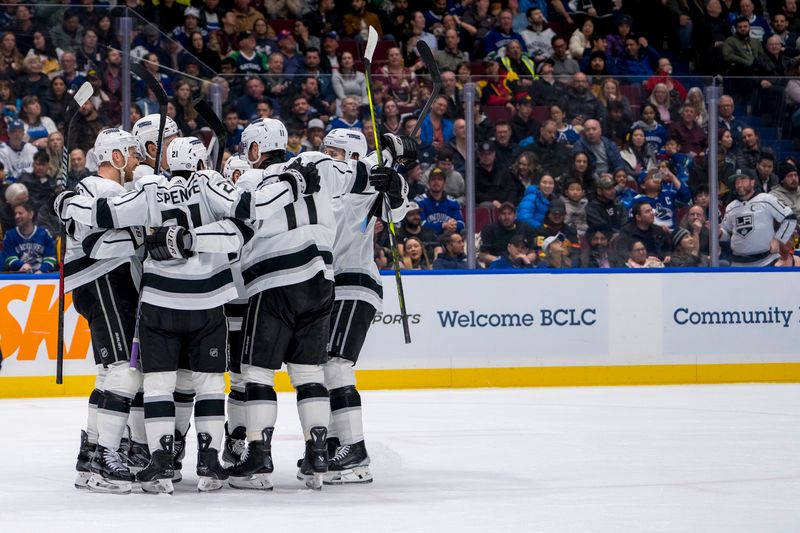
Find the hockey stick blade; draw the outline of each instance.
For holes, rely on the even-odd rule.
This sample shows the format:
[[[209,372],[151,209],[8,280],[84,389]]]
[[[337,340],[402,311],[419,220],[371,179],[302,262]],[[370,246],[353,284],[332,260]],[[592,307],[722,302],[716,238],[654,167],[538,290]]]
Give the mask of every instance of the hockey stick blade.
[[[378,40],[378,36],[377,32],[373,26],[369,26],[367,44],[365,48],[364,59],[372,62],[374,53],[377,45]]]
[[[214,111],[211,105],[205,99],[201,97],[194,104],[194,109],[213,131],[217,140],[217,151],[214,170],[221,173],[222,162],[224,149],[227,139],[227,131],[223,123]]]
[[[78,108],[82,107],[88,99],[93,95],[94,89],[91,83],[87,81],[82,84],[74,96],[74,100]]]
[[[417,119],[417,121],[410,135],[411,139],[415,139],[418,132],[422,124],[427,117],[434,101],[441,88],[441,75],[430,47],[423,41],[418,41],[416,46],[417,50],[431,77],[432,83],[432,87],[430,96],[423,107]]]

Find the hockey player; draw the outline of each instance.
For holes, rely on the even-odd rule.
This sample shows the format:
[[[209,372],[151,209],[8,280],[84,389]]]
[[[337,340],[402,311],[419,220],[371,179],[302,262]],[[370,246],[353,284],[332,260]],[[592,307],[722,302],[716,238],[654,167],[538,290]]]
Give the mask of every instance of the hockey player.
[[[251,169],[249,162],[238,152],[231,155],[226,162],[223,169],[223,176],[231,182],[231,183],[236,184],[242,173]]]
[[[226,253],[217,253],[227,240],[235,240],[236,246],[249,239],[250,229],[225,217],[269,218],[304,192],[306,186],[315,187],[298,172],[280,174],[277,182],[252,193],[235,190],[218,172],[204,170],[205,150],[200,140],[189,137],[174,140],[169,147],[167,159],[173,177],[169,181],[162,176],[146,177],[137,182],[137,189],[117,198],[90,200],[64,193],[56,199],[56,210],[63,219],[90,223],[102,227],[126,227],[135,226],[160,227],[146,241],[150,256],[144,266],[139,332],[144,378],[144,410],[151,461],[137,476],[146,492],[172,492],[175,404],[173,398],[180,359],[185,356],[193,371],[192,380],[197,396],[195,416],[199,445],[197,471],[199,478],[198,489],[204,491],[220,489],[227,474],[217,460],[224,430],[224,373],[226,361],[227,328],[222,306],[237,296]],[[209,231],[193,230],[205,224]]]
[[[157,167],[155,161],[160,122],[160,114],[157,113],[148,115],[138,120],[134,125],[132,129],[132,133],[137,139],[139,146],[139,153],[142,158],[142,163],[138,173],[144,177],[146,169],[150,170],[149,175],[154,174]],[[168,171],[168,166],[166,158],[166,153],[170,143],[180,136],[180,131],[175,121],[171,118],[167,116],[163,136],[163,147],[160,167],[162,171]]]
[[[257,225],[255,238],[244,249],[242,255],[242,273],[250,301],[245,321],[241,364],[246,386],[247,454],[231,470],[230,484],[236,488],[272,489],[270,475],[272,471],[271,440],[277,415],[274,372],[286,363],[291,381],[297,392],[298,411],[305,440],[305,454],[299,468],[310,488],[321,489],[322,475],[328,470],[327,427],[330,417],[329,395],[324,385],[323,364],[327,358],[329,317],[333,299],[333,283],[332,252],[336,228],[331,198],[348,192],[359,193],[368,190],[368,167],[357,161],[336,161],[319,152],[306,152],[284,163],[287,140],[286,127],[279,120],[263,119],[250,124],[242,134],[242,148],[254,169],[243,174],[239,184],[245,187],[262,187],[278,175],[299,166],[315,168],[320,184],[318,191],[297,200],[274,219]],[[389,169],[374,168],[373,174],[394,172]]]
[[[774,196],[766,193],[755,193],[755,177],[739,170],[728,179],[735,187],[737,198],[727,206],[720,230],[721,240],[725,241],[729,240],[733,254],[731,265],[752,267],[773,266],[780,256],[779,251],[781,245],[785,245],[791,239],[797,225],[797,221],[793,211]]]
[[[130,348],[133,333],[141,272],[141,263],[136,253],[143,243],[142,230],[107,230],[70,222],[66,244],[64,272],[66,292],[72,291],[74,307],[89,323],[95,360],[98,370],[95,387],[90,397],[87,431],[82,431],[81,444],[77,465],[78,475],[75,485],[80,488],[87,487],[92,491],[125,494],[130,492],[134,476],[117,453],[134,396],[141,386],[141,372],[129,369]],[[100,132],[94,146],[99,162],[98,175],[84,178],[76,187],[76,193],[87,198],[119,196],[125,193],[123,182],[132,179],[132,173],[138,163],[135,139],[127,132],[117,129],[107,129]]]
[[[374,202],[379,201],[378,192],[387,192],[392,210],[392,220],[398,221],[404,219],[408,207],[407,198],[408,184],[396,173],[381,181],[377,181],[374,172],[371,181],[377,191],[372,194],[345,194],[335,199],[333,204],[337,227],[334,249],[335,299],[330,317],[330,335],[327,349],[329,358],[324,366],[325,384],[329,390],[332,419],[328,440],[328,451],[331,456],[328,473],[324,477],[325,483],[338,484],[371,482],[373,478],[369,468],[370,461],[364,442],[360,395],[357,390],[354,368],[373,318],[382,307],[383,290],[380,276],[373,258],[373,240],[375,217],[371,218],[366,230],[362,231],[363,221],[369,214]],[[334,129],[323,140],[323,152],[336,160],[363,159],[368,147],[362,133],[350,130]],[[402,153],[404,159],[416,159],[414,143],[394,135],[383,135],[383,145],[389,148],[390,155]]]

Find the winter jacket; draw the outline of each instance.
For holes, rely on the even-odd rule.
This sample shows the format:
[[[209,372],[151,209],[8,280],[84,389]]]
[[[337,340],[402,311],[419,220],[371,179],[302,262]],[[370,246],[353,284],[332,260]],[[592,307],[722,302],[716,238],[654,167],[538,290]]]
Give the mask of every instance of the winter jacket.
[[[615,144],[609,139],[605,137],[601,137],[601,142],[604,146],[608,163],[609,172],[614,173],[616,170],[625,168],[624,162],[620,155],[619,150]],[[597,169],[597,158],[586,142],[585,138],[581,137],[573,146],[573,154],[583,152],[587,154],[589,158],[591,167]]]
[[[580,115],[587,119],[593,119],[602,120],[605,116],[606,112],[605,108],[599,100],[588,90],[583,93],[577,93],[571,87],[562,98],[560,106],[563,110],[567,118],[570,120]]]
[[[467,256],[463,253],[459,256],[455,257],[451,257],[446,254],[441,254],[433,261],[432,269],[436,270],[445,269],[452,269],[456,270],[461,269],[468,269]]]
[[[550,202],[536,185],[529,185],[526,189],[522,199],[517,208],[517,220],[524,222],[531,226],[532,228],[537,229],[541,226],[547,213]]]
[[[555,177],[560,176],[567,172],[571,161],[571,153],[565,142],[556,141],[550,144],[543,144],[540,139],[531,145],[530,149],[536,156],[544,172],[549,174]]]
[[[586,210],[586,218],[588,226],[606,226],[610,228],[615,232],[619,231],[626,222],[628,217],[627,210],[618,199],[607,201],[594,198],[587,203]]]
[[[644,81],[654,74],[653,65],[658,64],[659,54],[653,47],[648,46],[640,48],[639,56],[634,58],[626,54],[617,61],[615,67],[616,73],[621,77],[625,77],[625,82],[632,83],[635,81]]]
[[[428,115],[422,123],[420,127],[420,139],[423,144],[433,144],[434,130],[433,125],[430,119],[430,115]],[[449,142],[454,138],[453,127],[453,122],[445,118],[441,118],[442,135],[445,144]]]
[[[445,195],[438,201],[435,200],[426,193],[414,198],[420,209],[421,223],[423,227],[430,229],[439,234],[442,232],[442,224],[452,218],[457,221],[457,231],[461,232],[465,227],[460,207],[457,201],[452,198]]]
[[[579,237],[582,237],[588,228],[586,207],[589,201],[584,197],[577,201],[573,201],[563,195],[562,200],[564,201],[566,212],[565,223],[576,231]]]
[[[800,189],[798,189],[793,192],[783,187],[781,184],[776,187],[771,189],[769,193],[791,208],[797,217],[800,218]]]

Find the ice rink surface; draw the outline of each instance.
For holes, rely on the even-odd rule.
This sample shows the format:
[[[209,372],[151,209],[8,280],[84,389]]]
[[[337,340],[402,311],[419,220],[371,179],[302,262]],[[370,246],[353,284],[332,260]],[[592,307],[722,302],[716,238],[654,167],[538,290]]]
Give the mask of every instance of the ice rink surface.
[[[296,478],[294,465],[302,449],[293,394],[279,394],[279,421],[273,446],[275,491],[266,493],[228,489],[212,494],[196,494],[194,467],[195,440],[191,433],[181,482],[172,497],[136,493],[126,496],[92,494],[72,488],[80,428],[85,424],[84,399],[0,400],[0,532],[221,532],[260,531],[421,532],[800,532],[800,385],[749,385],[440,390],[363,392],[365,423],[375,482],[368,485],[325,487],[322,492],[307,491]]]

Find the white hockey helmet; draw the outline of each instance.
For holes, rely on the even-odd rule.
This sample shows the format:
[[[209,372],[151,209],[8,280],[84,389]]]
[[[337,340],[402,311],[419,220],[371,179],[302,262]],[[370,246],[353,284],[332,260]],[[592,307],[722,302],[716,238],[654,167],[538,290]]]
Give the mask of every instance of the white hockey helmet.
[[[148,115],[138,120],[134,125],[132,129],[132,134],[137,138],[140,156],[144,158],[147,154],[146,147],[147,142],[157,143],[160,120],[160,114],[157,113]],[[164,139],[180,134],[177,124],[172,118],[167,117],[165,122]]]
[[[97,160],[98,165],[107,162],[113,164],[112,155],[114,151],[120,151],[127,161],[130,148],[138,149],[138,145],[137,140],[132,134],[118,128],[108,128],[101,131],[96,138],[94,146],[94,154]]]
[[[171,142],[167,151],[167,163],[170,171],[195,171],[199,169],[198,165],[199,161],[205,163],[207,156],[206,150],[201,140],[195,137],[183,137],[175,139]]]
[[[249,148],[254,141],[257,145],[259,154],[280,150],[286,151],[288,140],[288,135],[286,127],[280,120],[268,118],[259,118],[248,125],[241,134],[241,150],[245,157],[251,164],[257,161],[250,160],[249,155]]]
[[[365,136],[360,131],[343,128],[338,128],[330,131],[323,140],[322,147],[327,146],[344,150],[346,160],[352,159],[354,155],[359,159],[363,159],[366,155],[368,148]]]
[[[247,160],[239,153],[234,153],[229,157],[224,166],[222,173],[227,180],[234,182],[233,177],[234,172],[238,170],[240,174],[251,168],[251,166]]]

